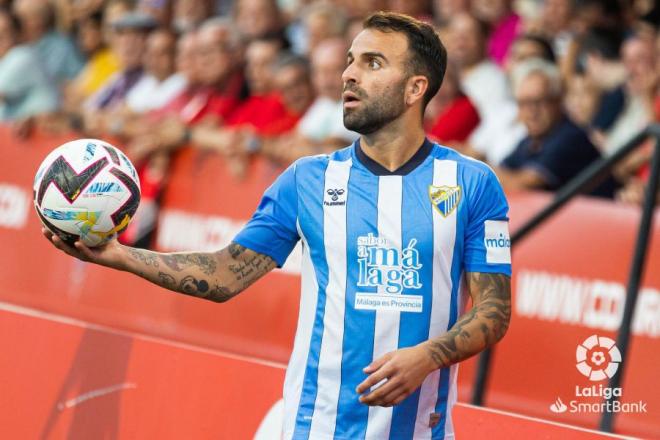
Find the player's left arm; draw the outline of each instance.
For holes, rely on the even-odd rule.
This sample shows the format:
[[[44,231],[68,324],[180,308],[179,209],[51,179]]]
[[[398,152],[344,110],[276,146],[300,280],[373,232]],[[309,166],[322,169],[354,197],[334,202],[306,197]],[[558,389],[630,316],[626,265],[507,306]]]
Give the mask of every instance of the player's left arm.
[[[391,352],[381,357],[364,369],[370,376],[357,387],[358,394],[362,394],[383,380],[388,380],[369,393],[360,397],[360,402],[373,406],[391,406],[400,403],[417,389],[432,371],[460,362],[478,353],[502,339],[508,329],[511,311],[510,300],[510,277],[504,274],[471,272],[466,274],[466,284],[473,301],[473,307],[459,318],[448,332],[424,342],[416,346]]]

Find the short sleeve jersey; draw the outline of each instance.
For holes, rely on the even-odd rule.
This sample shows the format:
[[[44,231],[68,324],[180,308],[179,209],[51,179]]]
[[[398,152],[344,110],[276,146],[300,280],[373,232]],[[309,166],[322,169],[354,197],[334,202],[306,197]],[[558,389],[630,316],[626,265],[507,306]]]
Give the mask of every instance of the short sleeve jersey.
[[[253,217],[234,241],[255,251],[271,256],[281,267],[298,240],[302,240],[302,289],[297,333],[285,381],[284,396],[285,410],[283,439],[435,439],[454,438],[450,410],[456,400],[456,365],[436,371],[428,376],[420,388],[395,408],[369,407],[360,403],[355,389],[367,376],[362,369],[384,353],[414,345],[442,334],[454,325],[464,306],[462,282],[464,272],[511,273],[507,200],[493,171],[483,163],[465,157],[448,148],[425,141],[414,156],[399,169],[391,173],[365,155],[357,141],[351,146],[331,154],[300,159],[283,172],[265,193]]]

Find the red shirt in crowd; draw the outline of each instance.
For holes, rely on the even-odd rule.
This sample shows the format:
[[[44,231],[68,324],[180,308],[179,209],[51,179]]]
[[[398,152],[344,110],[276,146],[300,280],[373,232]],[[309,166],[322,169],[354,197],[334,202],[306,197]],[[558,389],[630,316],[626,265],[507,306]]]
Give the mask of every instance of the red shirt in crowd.
[[[465,142],[471,133],[479,124],[480,118],[477,110],[467,96],[461,95],[455,99],[440,113],[428,132],[430,138],[441,143],[460,142]]]
[[[232,77],[225,88],[221,90],[214,87],[192,87],[187,89],[167,104],[162,108],[152,113],[152,116],[157,118],[169,115],[177,115],[182,121],[188,125],[193,125],[210,117],[217,118],[219,122],[226,121],[235,110],[239,107],[240,101],[240,92],[242,87],[243,81],[242,77],[237,74]]]
[[[227,126],[235,127],[248,125],[253,127],[258,135],[265,136],[272,136],[284,133],[294,128],[302,115],[292,113],[285,107],[279,94],[273,93],[266,95],[253,95],[241,104],[226,121]]]

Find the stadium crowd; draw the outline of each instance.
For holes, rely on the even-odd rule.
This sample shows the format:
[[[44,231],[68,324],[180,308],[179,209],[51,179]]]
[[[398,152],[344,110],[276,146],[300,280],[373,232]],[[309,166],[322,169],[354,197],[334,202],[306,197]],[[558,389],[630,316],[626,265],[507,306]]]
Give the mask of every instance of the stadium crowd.
[[[35,130],[60,133],[75,130],[88,137],[116,139],[140,169],[144,205],[154,205],[166,182],[171,154],[184,144],[221,154],[237,179],[246,174],[250,158],[259,154],[284,167],[302,155],[323,153],[347,145],[359,136],[342,126],[342,74],[351,40],[361,29],[362,20],[373,10],[394,10],[434,23],[449,52],[449,67],[442,89],[427,107],[425,118],[430,138],[491,164],[506,190],[534,188],[555,191],[597,158],[611,154],[660,115],[660,62],[659,7],[651,0],[138,0],[0,0],[0,121],[11,124],[17,136],[28,137]],[[597,189],[596,194],[639,204],[653,148],[650,141],[616,169],[615,179]]]

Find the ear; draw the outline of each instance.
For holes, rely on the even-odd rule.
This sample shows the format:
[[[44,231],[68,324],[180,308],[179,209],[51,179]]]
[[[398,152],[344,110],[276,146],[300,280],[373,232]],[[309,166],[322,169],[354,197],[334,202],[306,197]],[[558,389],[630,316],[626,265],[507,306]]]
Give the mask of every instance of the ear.
[[[405,99],[407,105],[412,106],[419,102],[423,101],[423,98],[428,88],[428,81],[427,77],[421,75],[417,75],[409,78],[407,82]]]

